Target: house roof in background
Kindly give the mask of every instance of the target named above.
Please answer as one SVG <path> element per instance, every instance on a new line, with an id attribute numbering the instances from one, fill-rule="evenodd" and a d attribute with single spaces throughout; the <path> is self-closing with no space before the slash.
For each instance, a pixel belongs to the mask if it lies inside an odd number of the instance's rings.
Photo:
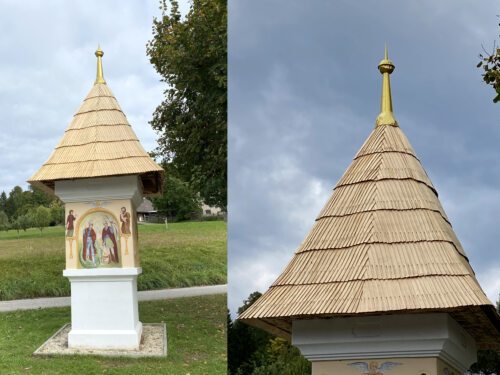
<path id="1" fill-rule="evenodd" d="M 142 203 L 138 206 L 137 211 L 137 213 L 146 213 L 157 212 L 154 207 L 152 203 L 149 199 L 145 198 L 144 197 Z"/>

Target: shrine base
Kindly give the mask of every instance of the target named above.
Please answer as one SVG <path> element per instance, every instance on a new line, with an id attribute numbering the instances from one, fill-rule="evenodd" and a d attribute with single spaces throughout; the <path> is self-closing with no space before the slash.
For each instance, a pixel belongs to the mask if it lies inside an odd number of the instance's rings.
<path id="1" fill-rule="evenodd" d="M 63 275 L 68 278 L 71 284 L 71 330 L 68 335 L 68 348 L 113 349 L 138 349 L 141 341 L 142 329 L 142 324 L 139 320 L 137 293 L 137 276 L 142 272 L 142 268 L 101 268 L 97 269 L 70 269 L 64 270 Z"/>

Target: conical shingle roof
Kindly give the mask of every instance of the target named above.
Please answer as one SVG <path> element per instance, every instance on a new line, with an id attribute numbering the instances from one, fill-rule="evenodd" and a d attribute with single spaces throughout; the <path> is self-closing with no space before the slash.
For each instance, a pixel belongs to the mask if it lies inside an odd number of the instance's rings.
<path id="1" fill-rule="evenodd" d="M 286 268 L 265 294 L 238 318 L 243 321 L 289 338 L 292 320 L 375 314 L 384 314 L 447 311 L 474 336 L 480 346 L 491 347 L 500 344 L 500 318 L 478 283 L 464 251 L 439 201 L 437 193 L 408 140 L 393 117 L 390 93 L 389 72 L 384 72 L 384 86 L 382 98 L 382 112 L 377 121 L 377 125 L 357 154 L 349 167 L 335 187 L 331 196 L 319 215 L 313 227 Z M 384 96 L 390 98 L 384 109 Z M 386 58 L 381 64 L 393 64 Z"/>
<path id="2" fill-rule="evenodd" d="M 163 169 L 157 164 L 152 159 L 142 146 L 113 94 L 103 78 L 101 58 L 103 54 L 99 48 L 96 54 L 98 61 L 97 77 L 95 83 L 70 123 L 62 138 L 46 162 L 27 182 L 53 192 L 55 180 L 89 178 L 136 174 L 141 176 L 144 194 L 157 194 L 161 189 L 161 183 L 163 176 Z"/>

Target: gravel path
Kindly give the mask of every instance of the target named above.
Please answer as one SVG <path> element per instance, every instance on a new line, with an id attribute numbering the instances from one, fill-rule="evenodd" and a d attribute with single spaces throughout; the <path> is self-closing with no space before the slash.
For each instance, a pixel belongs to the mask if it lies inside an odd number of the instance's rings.
<path id="1" fill-rule="evenodd" d="M 200 286 L 184 288 L 167 289 L 146 291 L 138 291 L 138 301 L 146 301 L 177 298 L 219 294 L 223 294 L 227 293 L 227 285 L 204 286 Z M 44 308 L 70 306 L 70 297 L 52 297 L 50 298 L 22 299 L 18 300 L 0 301 L 0 312 L 5 312 L 19 310 L 26 310 Z"/>

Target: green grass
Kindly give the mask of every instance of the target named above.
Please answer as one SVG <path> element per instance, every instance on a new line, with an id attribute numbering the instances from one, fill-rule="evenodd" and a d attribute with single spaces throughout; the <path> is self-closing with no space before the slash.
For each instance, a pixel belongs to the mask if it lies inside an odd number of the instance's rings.
<path id="1" fill-rule="evenodd" d="M 39 310 L 21 311 L 0 314 L 0 374 L 55 374 L 131 374 L 208 375 L 226 374 L 226 295 L 209 296 L 159 301 L 145 302 L 139 304 L 140 318 L 143 323 L 154 323 L 163 322 L 167 323 L 168 353 L 166 358 L 113 358 L 90 356 L 64 356 L 40 357 L 32 356 L 32 353 L 61 327 L 70 320 L 70 308 L 55 308 Z"/>
<path id="2" fill-rule="evenodd" d="M 139 251 L 143 273 L 138 279 L 138 289 L 143 290 L 222 284 L 227 282 L 226 241 L 226 223 L 221 221 L 208 221 L 206 222 L 186 222 L 169 224 L 167 230 L 164 224 L 147 224 L 139 226 Z M 61 274 L 65 267 L 64 250 L 64 227 L 51 227 L 45 229 L 40 237 L 40 230 L 32 229 L 21 233 L 18 240 L 16 231 L 0 232 L 0 300 L 4 300 L 50 296 L 66 296 L 70 294 L 69 282 Z"/>

